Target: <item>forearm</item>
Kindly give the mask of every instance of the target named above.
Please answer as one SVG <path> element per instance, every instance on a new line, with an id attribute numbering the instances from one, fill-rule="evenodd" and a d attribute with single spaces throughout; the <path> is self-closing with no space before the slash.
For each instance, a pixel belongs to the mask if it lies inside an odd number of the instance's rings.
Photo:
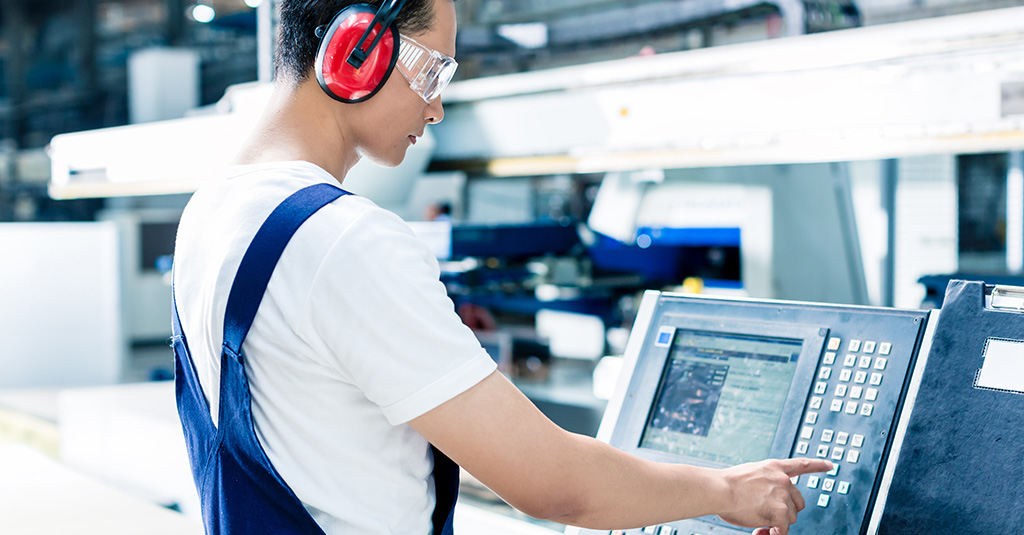
<path id="1" fill-rule="evenodd" d="M 566 449 L 552 472 L 545 475 L 535 488 L 539 499 L 547 499 L 561 510 L 549 509 L 547 519 L 571 525 L 595 529 L 632 528 L 721 512 L 730 506 L 729 489 L 719 471 L 687 465 L 656 463 L 637 458 L 591 438 L 566 433 Z"/>

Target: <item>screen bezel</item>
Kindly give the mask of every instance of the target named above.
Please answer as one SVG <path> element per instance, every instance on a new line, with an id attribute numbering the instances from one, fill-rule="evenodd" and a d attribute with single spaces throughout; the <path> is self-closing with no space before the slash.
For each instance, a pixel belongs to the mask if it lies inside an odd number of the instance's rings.
<path id="1" fill-rule="evenodd" d="M 787 458 L 791 456 L 806 404 L 811 394 L 819 361 L 830 329 L 822 326 L 740 320 L 727 320 L 665 313 L 659 320 L 652 323 L 645 338 L 639 361 L 623 401 L 622 414 L 644 415 L 616 427 L 610 443 L 620 449 L 650 460 L 719 468 L 730 465 L 639 447 L 654 403 L 678 330 L 707 332 L 717 334 L 762 337 L 797 341 L 801 343 L 801 349 L 775 434 L 767 458 Z M 667 328 L 673 329 L 668 343 L 657 343 L 659 334 Z"/>

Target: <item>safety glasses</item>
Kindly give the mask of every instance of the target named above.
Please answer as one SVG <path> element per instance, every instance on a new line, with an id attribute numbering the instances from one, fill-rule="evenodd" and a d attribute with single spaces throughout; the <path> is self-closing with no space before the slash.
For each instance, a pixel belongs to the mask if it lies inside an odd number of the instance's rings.
<path id="1" fill-rule="evenodd" d="M 397 63 L 397 69 L 407 80 L 413 90 L 429 103 L 436 99 L 450 82 L 458 66 L 455 59 L 427 47 L 408 37 L 401 35 L 399 55 Z"/>

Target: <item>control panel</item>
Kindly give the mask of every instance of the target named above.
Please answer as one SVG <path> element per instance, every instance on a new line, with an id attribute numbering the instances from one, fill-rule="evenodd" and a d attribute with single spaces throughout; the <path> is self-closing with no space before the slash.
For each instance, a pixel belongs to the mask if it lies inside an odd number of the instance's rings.
<path id="1" fill-rule="evenodd" d="M 620 384 L 607 409 L 598 437 L 618 448 L 649 460 L 720 468 L 772 458 L 807 457 L 831 460 L 835 467 L 830 473 L 802 475 L 793 481 L 808 503 L 790 532 L 794 534 L 862 535 L 866 532 L 899 415 L 929 319 L 929 312 L 853 306 L 712 298 L 647 291 L 630 338 Z M 711 516 L 611 532 L 572 528 L 566 533 L 614 535 L 636 534 L 683 535 L 745 534 L 751 532 Z"/>

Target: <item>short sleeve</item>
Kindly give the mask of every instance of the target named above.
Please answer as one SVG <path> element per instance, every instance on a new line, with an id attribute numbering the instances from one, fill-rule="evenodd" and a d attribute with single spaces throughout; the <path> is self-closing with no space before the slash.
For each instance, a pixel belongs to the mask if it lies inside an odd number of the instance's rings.
<path id="1" fill-rule="evenodd" d="M 438 264 L 427 248 L 398 217 L 378 208 L 361 214 L 341 235 L 329 251 L 314 278 L 308 302 L 314 334 L 323 343 L 328 354 L 325 363 L 362 391 L 369 400 L 380 407 L 390 423 L 397 425 L 417 417 L 472 387 L 496 369 L 495 363 L 482 348 L 470 329 L 463 325 L 439 278 Z"/>

